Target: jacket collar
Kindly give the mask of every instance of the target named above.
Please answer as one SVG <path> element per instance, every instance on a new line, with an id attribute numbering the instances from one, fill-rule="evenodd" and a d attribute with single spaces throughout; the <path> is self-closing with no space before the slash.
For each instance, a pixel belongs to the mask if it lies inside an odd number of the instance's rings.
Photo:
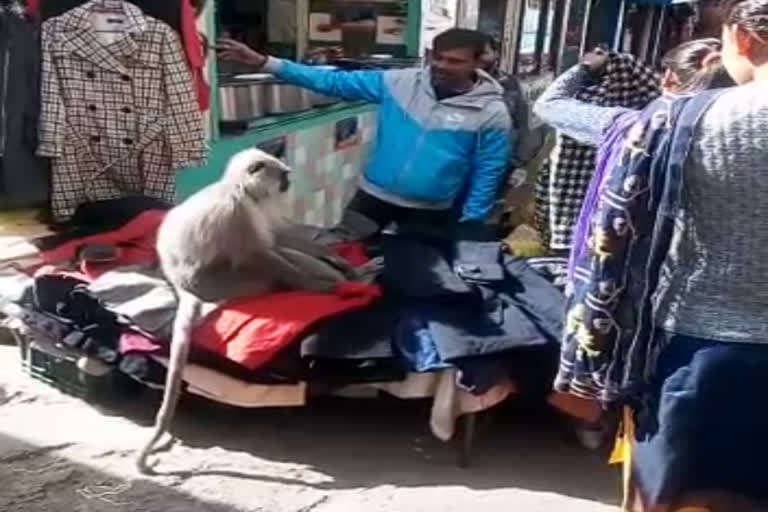
<path id="1" fill-rule="evenodd" d="M 97 66 L 124 74 L 128 72 L 124 63 L 126 58 L 139 58 L 139 48 L 137 36 L 146 31 L 148 27 L 147 19 L 139 8 L 128 2 L 111 2 L 107 0 L 92 0 L 71 10 L 61 16 L 60 48 L 64 51 L 74 53 Z M 91 16 L 96 7 L 112 4 L 123 9 L 126 17 L 126 25 L 124 31 L 124 35 L 112 44 L 106 45 L 98 38 L 91 21 Z"/>
<path id="2" fill-rule="evenodd" d="M 499 83 L 485 71 L 479 69 L 476 71 L 478 79 L 474 87 L 466 93 L 441 100 L 439 102 L 443 104 L 456 106 L 466 108 L 471 108 L 480 110 L 485 108 L 491 102 L 495 100 L 503 100 L 503 89 Z M 430 79 L 431 73 L 431 67 L 423 68 L 419 77 L 420 85 L 423 91 L 430 97 L 437 101 L 436 95 Z"/>

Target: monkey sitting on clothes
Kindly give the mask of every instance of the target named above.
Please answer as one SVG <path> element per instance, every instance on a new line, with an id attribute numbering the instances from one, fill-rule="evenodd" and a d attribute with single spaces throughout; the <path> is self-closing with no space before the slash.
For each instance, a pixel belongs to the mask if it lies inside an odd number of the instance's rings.
<path id="1" fill-rule="evenodd" d="M 158 412 L 152 437 L 140 453 L 136 462 L 138 470 L 143 474 L 152 473 L 152 465 L 147 463 L 147 458 L 162 436 L 169 430 L 182 389 L 182 374 L 188 358 L 193 327 L 201 318 L 204 305 L 246 296 L 254 296 L 280 289 L 297 289 L 332 293 L 339 282 L 359 279 L 361 275 L 328 248 L 314 242 L 297 230 L 283 217 L 281 205 L 290 183 L 288 177 L 290 169 L 278 159 L 258 149 L 248 149 L 237 154 L 230 160 L 221 180 L 199 191 L 168 213 L 159 229 L 156 247 L 163 273 L 178 295 L 178 310 L 174 321 L 170 349 L 170 357 L 162 404 Z"/>

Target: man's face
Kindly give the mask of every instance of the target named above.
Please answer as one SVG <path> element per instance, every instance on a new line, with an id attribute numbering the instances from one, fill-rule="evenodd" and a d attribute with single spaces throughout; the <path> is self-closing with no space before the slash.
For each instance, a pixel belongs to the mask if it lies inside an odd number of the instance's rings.
<path id="1" fill-rule="evenodd" d="M 431 58 L 432 78 L 432 85 L 436 88 L 447 90 L 460 90 L 473 81 L 475 72 L 479 65 L 479 59 L 475 57 L 473 50 L 468 48 L 459 48 L 450 50 L 438 51 L 434 51 Z"/>

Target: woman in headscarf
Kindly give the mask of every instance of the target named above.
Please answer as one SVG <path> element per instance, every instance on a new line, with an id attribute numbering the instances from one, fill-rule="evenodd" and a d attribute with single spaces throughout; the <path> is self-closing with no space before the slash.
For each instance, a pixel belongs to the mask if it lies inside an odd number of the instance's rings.
<path id="1" fill-rule="evenodd" d="M 743 0 L 730 5 L 722 32 L 722 63 L 738 86 L 701 92 L 681 91 L 656 101 L 623 127 L 622 117 L 634 114 L 616 111 L 612 117 L 567 97 L 545 97 L 536 110 L 559 128 L 586 141 L 601 139 L 611 157 L 587 222 L 585 251 L 575 257 L 558 388 L 598 397 L 609 404 L 625 404 L 633 414 L 625 414 L 624 429 L 628 450 L 624 452 L 626 492 L 625 510 L 649 512 L 690 511 L 728 512 L 768 510 L 768 445 L 761 440 L 768 427 L 768 411 L 760 395 L 768 386 L 768 253 L 768 225 L 764 220 L 768 214 L 768 29 L 768 0 Z M 569 81 L 596 69 L 591 63 L 570 74 Z M 594 127 L 575 129 L 574 119 L 587 116 Z M 548 110 L 555 105 L 567 120 L 560 121 Z M 714 56 L 701 61 L 714 66 Z M 604 132 L 614 130 L 612 142 Z"/>
<path id="2" fill-rule="evenodd" d="M 553 254 L 567 252 L 572 246 L 573 230 L 594 169 L 596 155 L 594 145 L 585 144 L 561 130 L 555 138 L 555 146 L 543 171 L 537 176 L 536 191 L 536 225 L 543 242 Z M 659 79 L 655 72 L 634 56 L 626 53 L 604 52 L 605 61 L 600 74 L 595 74 L 593 80 L 576 89 L 574 98 L 588 104 L 603 107 L 622 107 L 626 109 L 643 109 L 661 94 Z M 546 121 L 546 117 L 538 116 Z"/>
<path id="3" fill-rule="evenodd" d="M 591 105 L 579 100 L 583 89 L 596 87 L 596 83 L 604 72 L 610 56 L 600 48 L 584 56 L 582 64 L 571 69 L 556 80 L 542 95 L 536 105 L 536 112 L 549 124 L 577 141 L 598 147 L 597 164 L 582 205 L 580 218 L 574 229 L 573 245 L 571 253 L 571 278 L 573 260 L 582 252 L 585 239 L 586 222 L 596 200 L 597 188 L 604 176 L 614 146 L 622 143 L 624 133 L 639 117 L 640 111 L 622 107 L 607 107 Z M 734 82 L 720 61 L 721 42 L 714 38 L 705 38 L 684 43 L 669 51 L 662 59 L 663 75 L 661 82 L 662 92 L 667 99 L 682 96 L 688 96 L 700 91 L 733 86 Z"/>
<path id="4" fill-rule="evenodd" d="M 601 139 L 613 122 L 622 114 L 635 109 L 623 107 L 608 107 L 587 103 L 580 98 L 583 90 L 596 85 L 605 71 L 610 57 L 608 52 L 598 48 L 587 54 L 581 63 L 567 71 L 555 80 L 542 94 L 535 105 L 534 112 L 546 122 L 579 142 L 596 146 L 600 144 Z M 668 52 L 661 61 L 664 71 L 661 86 L 665 95 L 670 96 L 688 95 L 705 89 L 732 86 L 734 82 L 720 62 L 719 53 L 721 49 L 721 42 L 713 37 L 686 42 Z"/>

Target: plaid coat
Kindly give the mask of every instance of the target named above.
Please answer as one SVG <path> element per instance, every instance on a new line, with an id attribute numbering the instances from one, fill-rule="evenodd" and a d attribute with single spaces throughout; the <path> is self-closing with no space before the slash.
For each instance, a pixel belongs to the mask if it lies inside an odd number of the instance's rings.
<path id="1" fill-rule="evenodd" d="M 119 2 L 125 12 L 120 33 L 111 45 L 104 43 L 91 22 L 95 0 L 45 22 L 42 28 L 42 81 L 38 155 L 53 158 L 51 204 L 55 221 L 65 221 L 81 203 L 140 194 L 173 202 L 175 194 L 174 170 L 202 162 L 206 156 L 202 115 L 199 111 L 191 78 L 178 37 L 168 25 L 148 16 L 128 2 Z"/>

